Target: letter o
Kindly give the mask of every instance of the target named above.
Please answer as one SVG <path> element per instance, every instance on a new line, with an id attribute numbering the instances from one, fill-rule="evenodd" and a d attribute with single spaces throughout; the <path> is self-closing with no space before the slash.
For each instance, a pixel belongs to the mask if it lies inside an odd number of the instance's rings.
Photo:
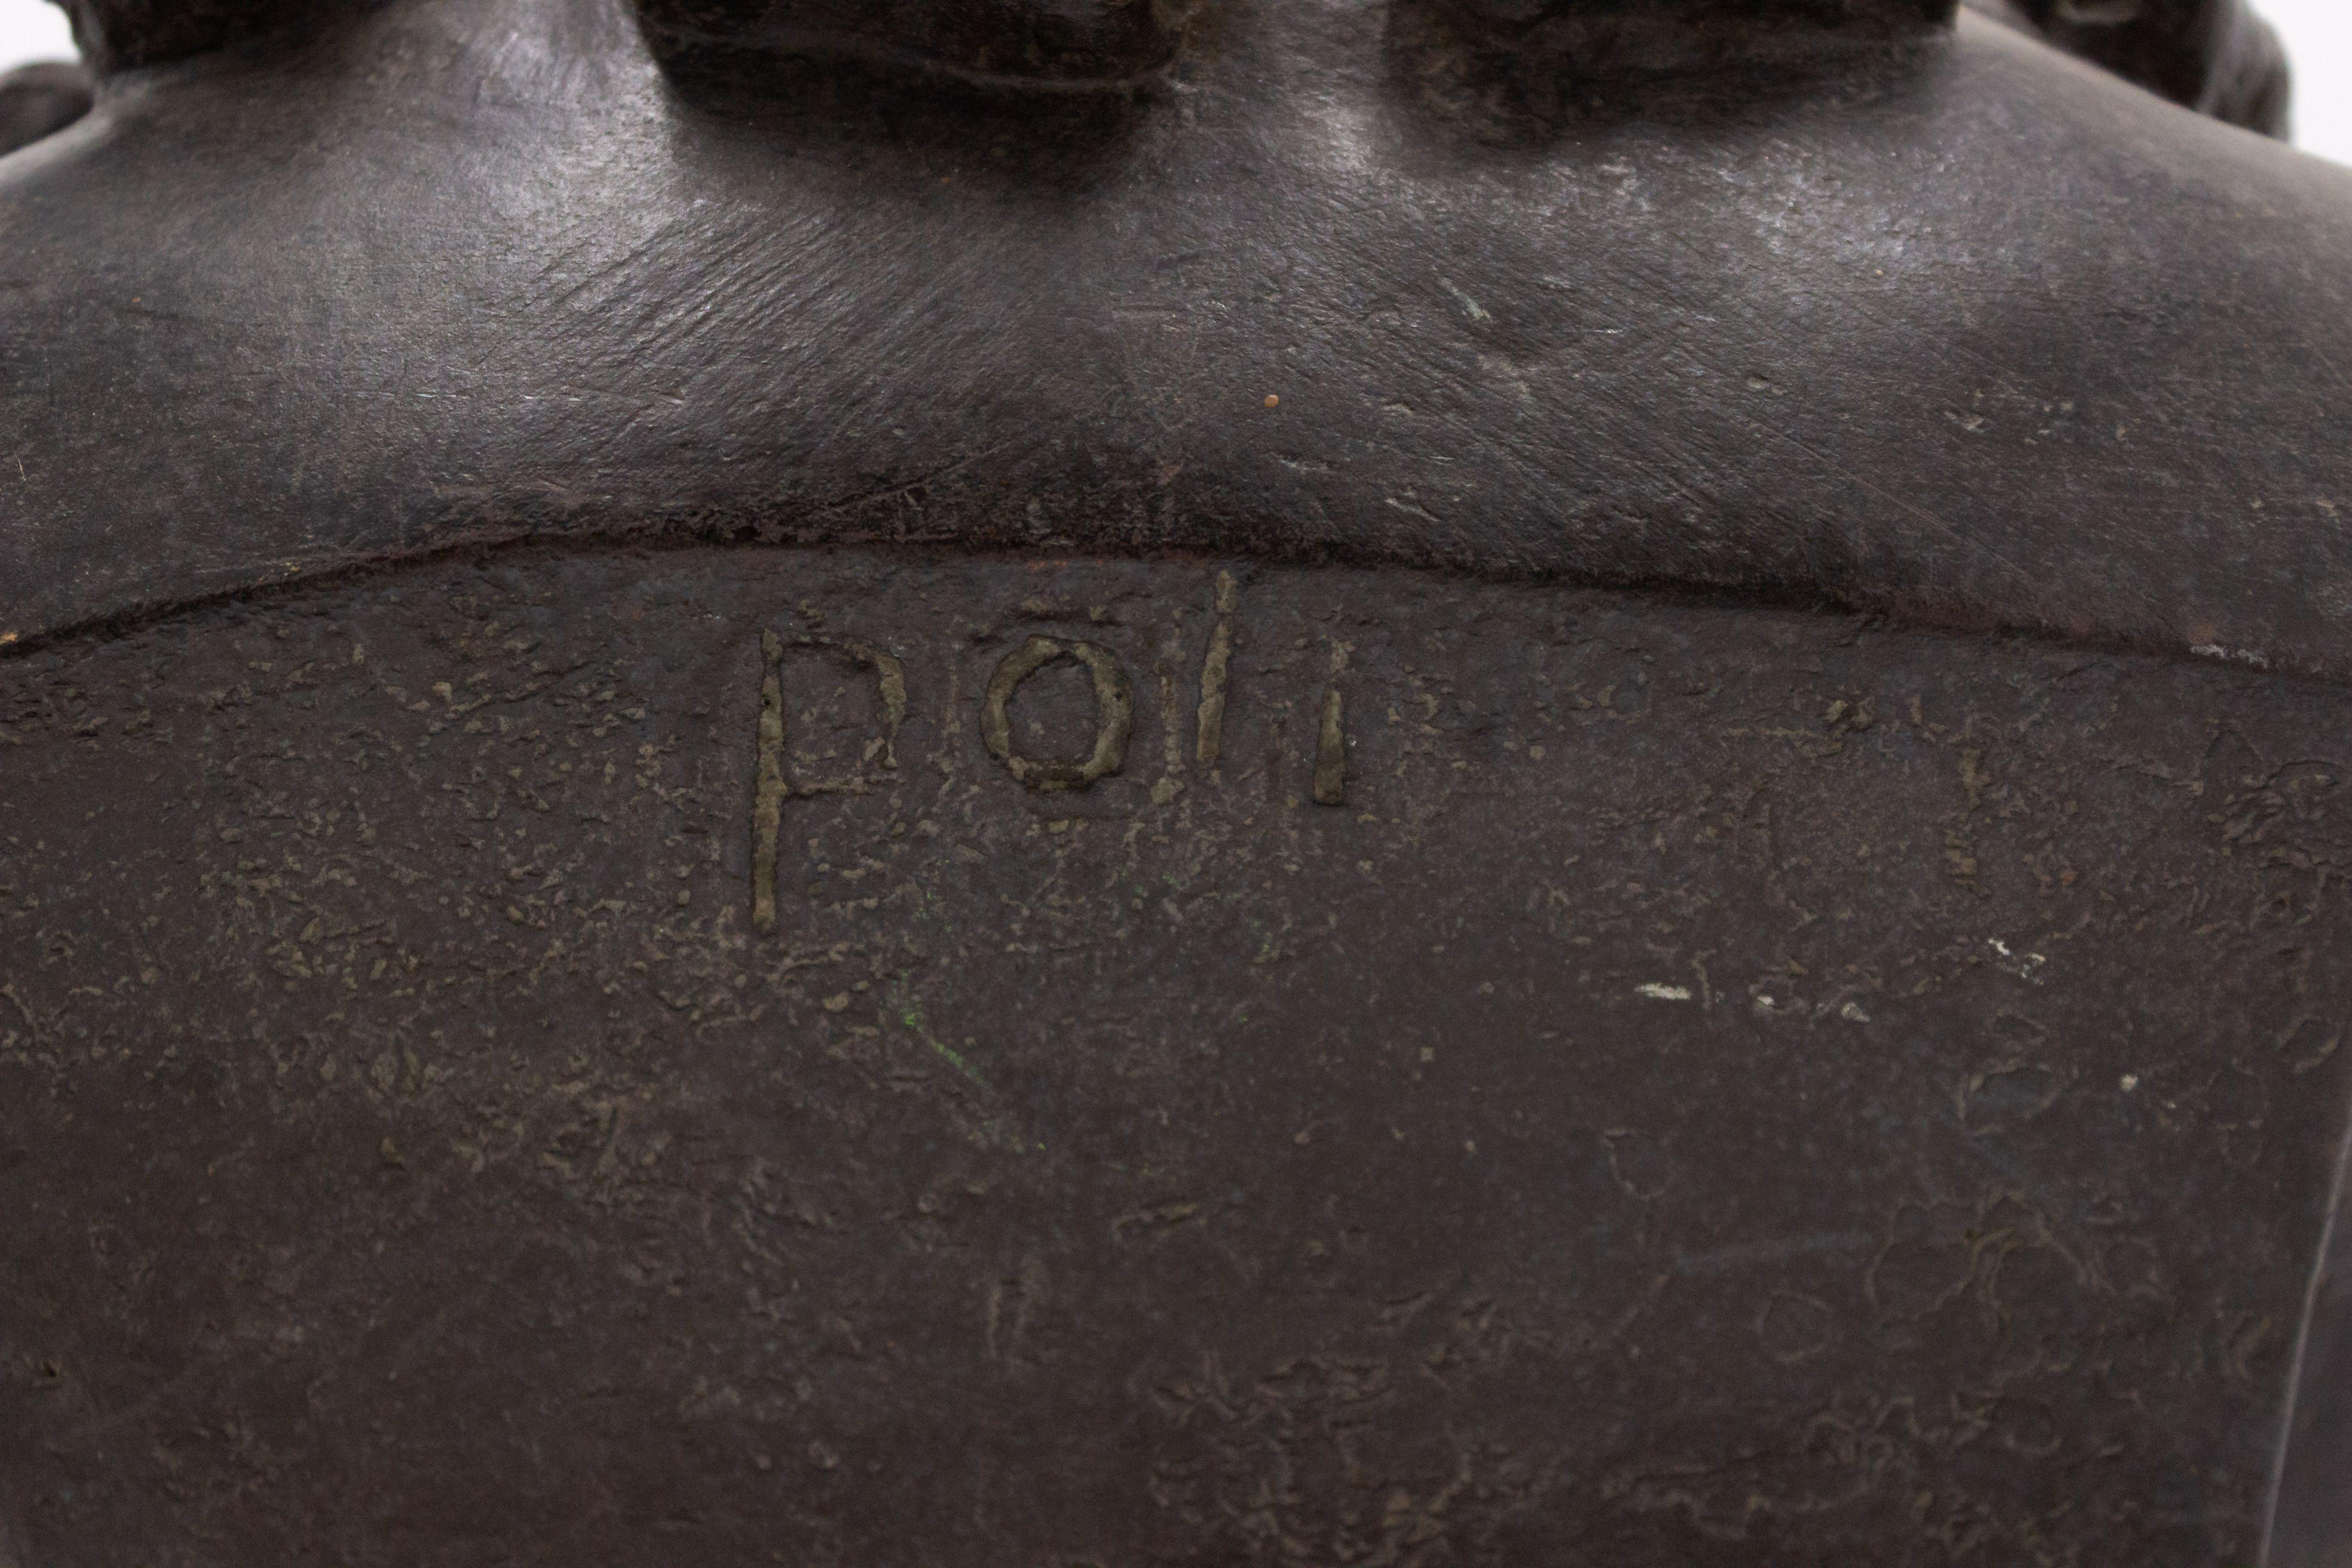
<path id="1" fill-rule="evenodd" d="M 1082 789 L 1117 772 L 1122 765 L 1133 728 L 1134 707 L 1130 683 L 1120 659 L 1109 650 L 1093 644 L 1034 637 L 1001 662 L 989 681 L 981 718 L 981 732 L 987 748 L 1024 786 L 1044 793 Z M 1082 762 L 1041 761 L 1023 755 L 1014 743 L 1009 709 L 1013 694 L 1026 679 L 1049 665 L 1066 658 L 1083 665 L 1091 675 L 1097 709 L 1097 731 L 1091 754 Z"/>

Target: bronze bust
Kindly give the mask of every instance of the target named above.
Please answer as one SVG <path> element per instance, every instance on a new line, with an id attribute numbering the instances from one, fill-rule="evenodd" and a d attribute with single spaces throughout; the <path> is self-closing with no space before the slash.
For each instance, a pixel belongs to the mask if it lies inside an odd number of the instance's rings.
<path id="1" fill-rule="evenodd" d="M 2352 1072 L 2351 538 L 2352 176 L 2284 148 L 2284 64 L 2235 0 L 1973 7 L 1902 0 L 71 0 L 96 104 L 0 163 L 13 264 L 0 330 L 0 1563 L 1056 1564 L 2337 1563 L 2352 1539 L 2352 1237 L 2333 1243 Z"/>

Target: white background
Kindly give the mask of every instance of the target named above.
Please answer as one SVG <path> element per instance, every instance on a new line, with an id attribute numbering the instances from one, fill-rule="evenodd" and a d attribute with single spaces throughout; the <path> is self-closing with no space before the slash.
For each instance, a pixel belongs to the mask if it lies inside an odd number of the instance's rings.
<path id="1" fill-rule="evenodd" d="M 2260 10 L 2280 29 L 2297 68 L 2295 101 L 2295 142 L 2307 149 L 2352 164 L 2352 0 L 2255 0 Z M 59 58 L 71 53 L 70 39 L 60 12 L 46 0 L 0 0 L 0 69 L 28 59 Z"/>

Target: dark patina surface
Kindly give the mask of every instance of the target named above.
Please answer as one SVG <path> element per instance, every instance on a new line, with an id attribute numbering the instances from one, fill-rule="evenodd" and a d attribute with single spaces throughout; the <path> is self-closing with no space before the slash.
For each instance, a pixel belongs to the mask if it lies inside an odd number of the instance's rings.
<path id="1" fill-rule="evenodd" d="M 2346 678 L 2352 675 L 2352 465 L 2338 411 L 2352 344 L 2352 177 L 2158 99 L 2000 21 L 1916 7 L 1320 3 L 947 8 L 404 0 L 374 8 L 85 6 L 77 26 L 116 70 L 90 116 L 0 164 L 14 269 L 0 327 L 0 1562 L 1052 1563 L 2327 1563 L 2341 1561 L 2352 1312 L 2324 1262 L 2347 1121 Z"/>
<path id="2" fill-rule="evenodd" d="M 64 62 L 44 62 L 20 67 L 0 76 L 0 153 L 10 152 L 57 132 L 87 113 L 92 103 L 92 80 L 86 68 Z"/>

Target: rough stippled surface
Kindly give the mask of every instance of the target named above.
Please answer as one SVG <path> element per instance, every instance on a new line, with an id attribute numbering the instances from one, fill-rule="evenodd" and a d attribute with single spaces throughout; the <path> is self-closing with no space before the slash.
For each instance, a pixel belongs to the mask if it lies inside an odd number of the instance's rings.
<path id="1" fill-rule="evenodd" d="M 0 165 L 0 1561 L 16 1565 L 799 1563 L 1112 1568 L 2011 1564 L 2320 1568 L 2339 1550 L 2347 1405 L 2347 836 L 2352 177 L 2163 100 L 1984 17 L 1719 5 L 1469 8 L 1447 0 L 877 8 L 616 0 L 395 0 L 188 36 L 236 47 L 111 76 L 90 115 Z M 113 65 L 147 58 L 197 10 L 109 13 Z M 1665 55 L 1538 31 L 1604 13 L 1657 23 Z"/>
<path id="2" fill-rule="evenodd" d="M 2343 793 L 2344 695 L 2219 668 L 1905 635 L 1853 621 L 1363 572 L 778 551 L 462 562 L 196 616 L 13 662 L 0 702 L 0 1126 L 18 1202 L 14 1287 L 0 1305 L 8 1394 L 37 1437 L 9 1471 L 26 1562 L 195 1560 L 488 1563 L 519 1535 L 546 1562 L 706 1561 L 778 1542 L 796 1563 L 1885 1563 L 1917 1554 L 2179 1565 L 2250 1561 L 2347 1063 Z M 1134 696 L 1120 763 L 1081 793 L 1025 785 L 985 735 L 999 673 L 1040 637 L 1100 651 Z M 1108 721 L 1090 681 L 1042 668 L 1008 702 L 1014 756 L 1086 757 Z M 1312 798 L 1328 691 L 1345 695 L 1344 800 Z"/>

